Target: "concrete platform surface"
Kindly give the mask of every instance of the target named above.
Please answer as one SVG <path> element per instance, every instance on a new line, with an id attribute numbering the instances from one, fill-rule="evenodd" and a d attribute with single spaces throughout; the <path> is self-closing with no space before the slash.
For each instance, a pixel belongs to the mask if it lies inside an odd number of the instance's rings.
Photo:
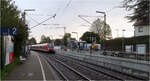
<path id="1" fill-rule="evenodd" d="M 31 54 L 24 63 L 15 67 L 8 75 L 5 79 L 6 80 L 15 80 L 13 81 L 20 80 L 18 81 L 23 80 L 36 80 L 34 81 L 40 80 L 44 81 L 51 80 L 58 80 L 58 78 L 55 72 L 56 71 L 53 71 L 52 67 L 48 66 L 44 60 L 42 56 L 43 55 L 41 55 L 37 52 L 31 51 Z"/>

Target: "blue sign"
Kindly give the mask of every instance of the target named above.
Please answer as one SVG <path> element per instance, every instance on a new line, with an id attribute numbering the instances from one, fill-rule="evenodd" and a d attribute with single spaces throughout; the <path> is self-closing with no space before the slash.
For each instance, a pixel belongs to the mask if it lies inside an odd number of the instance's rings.
<path id="1" fill-rule="evenodd" d="M 18 28 L 3 28 L 1 27 L 0 29 L 1 35 L 10 35 L 14 36 L 17 35 L 18 30 L 16 29 Z"/>

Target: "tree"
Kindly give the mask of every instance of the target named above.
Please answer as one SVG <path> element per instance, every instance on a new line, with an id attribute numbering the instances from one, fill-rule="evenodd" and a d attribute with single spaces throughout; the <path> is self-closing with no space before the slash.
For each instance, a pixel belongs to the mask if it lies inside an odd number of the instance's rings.
<path id="1" fill-rule="evenodd" d="M 1 20 L 2 18 L 1 25 L 3 27 L 18 27 L 19 25 L 19 21 L 21 21 L 20 17 L 19 19 L 20 12 L 21 11 L 17 10 L 17 6 L 16 6 L 13 4 L 15 3 L 10 0 L 1 0 Z"/>
<path id="2" fill-rule="evenodd" d="M 126 17 L 131 21 L 129 22 L 140 20 L 144 20 L 144 21 L 146 20 L 144 19 L 149 20 L 149 16 L 150 12 L 149 7 L 150 9 L 150 1 L 148 0 L 124 0 L 123 3 L 122 7 L 126 9 L 128 11 L 133 11 L 133 13 L 132 13 L 127 16 Z"/>
<path id="3" fill-rule="evenodd" d="M 35 38 L 33 36 L 30 40 L 29 38 L 29 44 L 36 44 L 37 43 Z"/>
<path id="4" fill-rule="evenodd" d="M 48 43 L 52 42 L 51 41 L 50 37 L 46 37 L 47 44 Z"/>
<path id="5" fill-rule="evenodd" d="M 71 34 L 69 33 L 65 33 L 64 37 L 63 38 L 63 42 L 66 47 L 67 45 L 67 38 L 70 38 L 71 36 Z"/>
<path id="6" fill-rule="evenodd" d="M 18 57 L 19 56 L 22 54 L 23 56 L 23 50 L 22 52 L 24 45 L 25 47 L 25 42 L 28 38 L 28 25 L 25 24 L 23 19 L 24 18 L 20 16 L 21 14 L 21 13 L 17 8 L 17 6 L 15 6 L 14 2 L 13 2 L 10 0 L 1 0 L 1 27 L 6 27 L 10 28 L 15 27 L 18 29 L 18 33 L 15 37 L 14 35 L 14 54 L 15 52 L 14 56 Z"/>
<path id="7" fill-rule="evenodd" d="M 85 32 L 81 37 L 80 39 L 83 41 L 87 41 L 85 42 L 90 43 L 94 42 L 99 43 L 100 42 L 99 39 L 100 41 L 99 35 L 93 32 Z"/>
<path id="8" fill-rule="evenodd" d="M 20 23 L 18 27 L 17 26 L 18 32 L 19 33 L 15 36 L 14 37 L 14 53 L 16 54 L 13 54 L 17 57 L 21 56 L 20 55 L 20 54 L 25 55 L 24 53 L 26 52 L 23 51 L 26 44 L 25 42 L 27 41 L 28 37 L 28 29 L 27 25 L 25 25 L 23 21 L 20 21 Z"/>
<path id="9" fill-rule="evenodd" d="M 61 45 L 62 41 L 61 39 L 56 39 L 54 42 L 55 45 Z"/>
<path id="10" fill-rule="evenodd" d="M 43 35 L 42 34 L 40 43 L 50 43 L 51 41 L 50 37 L 45 37 L 47 36 Z"/>
<path id="11" fill-rule="evenodd" d="M 92 32 L 94 32 L 98 34 L 101 42 L 101 40 L 111 39 L 110 38 L 112 37 L 111 33 L 111 29 L 109 25 L 107 23 L 106 25 L 106 29 L 104 26 L 104 21 L 101 21 L 99 18 L 93 22 L 91 27 L 90 30 Z"/>

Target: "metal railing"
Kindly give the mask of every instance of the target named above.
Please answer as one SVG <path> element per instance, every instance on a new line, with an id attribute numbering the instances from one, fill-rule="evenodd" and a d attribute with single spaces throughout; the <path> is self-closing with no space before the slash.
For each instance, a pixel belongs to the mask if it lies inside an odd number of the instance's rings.
<path id="1" fill-rule="evenodd" d="M 131 52 L 130 53 L 128 52 L 114 51 L 110 51 L 96 50 L 92 50 L 92 53 L 90 53 L 90 50 L 76 50 L 78 49 L 69 52 L 74 53 L 86 54 L 97 55 L 101 55 L 108 56 L 117 57 L 129 59 L 142 60 L 146 61 L 150 61 L 150 54 L 139 54 Z"/>

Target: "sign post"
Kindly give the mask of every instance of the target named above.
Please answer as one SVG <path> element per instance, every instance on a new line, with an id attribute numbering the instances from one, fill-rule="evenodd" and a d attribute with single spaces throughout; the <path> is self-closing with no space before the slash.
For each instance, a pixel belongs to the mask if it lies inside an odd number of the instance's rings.
<path id="1" fill-rule="evenodd" d="M 1 58 L 1 69 L 5 68 L 4 67 L 5 60 L 4 57 L 5 59 L 4 50 L 4 42 L 2 34 L 1 37 L 1 56 L 0 54 Z"/>

